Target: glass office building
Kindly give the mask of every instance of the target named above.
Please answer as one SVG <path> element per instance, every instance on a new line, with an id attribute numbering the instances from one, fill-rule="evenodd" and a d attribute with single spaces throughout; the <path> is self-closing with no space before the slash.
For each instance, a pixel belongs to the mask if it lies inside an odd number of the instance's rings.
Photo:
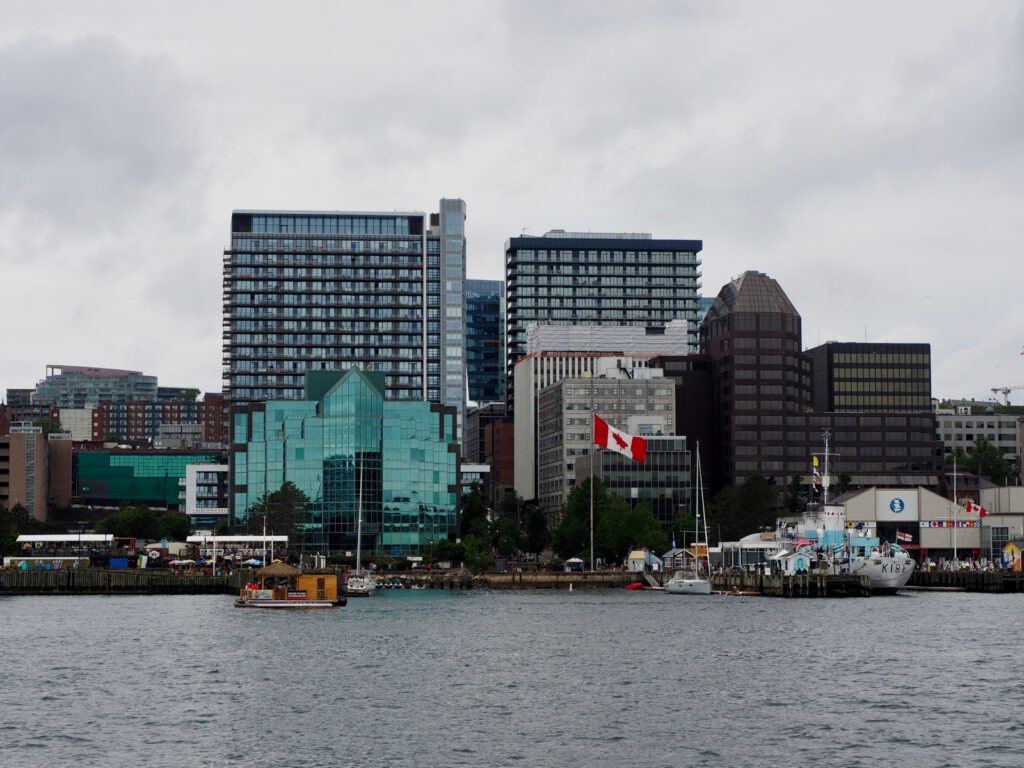
<path id="1" fill-rule="evenodd" d="M 218 464 L 224 461 L 224 454 L 212 453 L 161 451 L 75 451 L 72 460 L 72 475 L 73 497 L 77 503 L 101 506 L 116 506 L 126 503 L 177 508 L 181 505 L 179 484 L 186 478 L 186 467 L 191 464 Z"/>
<path id="2" fill-rule="evenodd" d="M 427 400 L 454 406 L 461 412 L 465 396 L 465 202 L 457 199 L 441 199 L 438 213 L 400 212 L 301 212 L 237 210 L 231 216 L 231 245 L 223 254 L 223 337 L 224 395 L 233 406 L 266 400 L 302 399 L 305 372 L 358 368 L 384 374 L 388 400 Z"/>
<path id="3" fill-rule="evenodd" d="M 467 280 L 466 287 L 466 356 L 469 400 L 479 403 L 505 402 L 504 308 L 504 283 L 499 280 Z"/>
<path id="4" fill-rule="evenodd" d="M 580 484 L 593 473 L 592 462 L 598 463 L 598 476 L 609 492 L 627 501 L 634 507 L 641 503 L 646 504 L 665 531 L 671 531 L 673 522 L 679 516 L 690 515 L 692 511 L 693 491 L 691 476 L 691 456 L 685 437 L 649 436 L 645 463 L 640 464 L 623 455 L 607 450 L 596 451 L 575 461 L 575 484 Z"/>
<path id="5" fill-rule="evenodd" d="M 690 351 L 698 348 L 697 324 L 702 242 L 698 240 L 655 239 L 648 233 L 578 233 L 553 230 L 542 236 L 511 237 L 506 244 L 506 360 L 507 402 L 511 413 L 514 409 L 513 367 L 527 352 L 527 325 L 532 322 L 549 324 L 634 326 L 662 328 L 672 319 L 684 319 L 688 322 Z"/>
<path id="6" fill-rule="evenodd" d="M 252 404 L 234 414 L 231 499 L 233 524 L 246 525 L 249 507 L 287 482 L 292 482 L 311 500 L 305 519 L 300 525 L 306 549 L 341 557 L 355 550 L 360 510 L 362 517 L 363 551 L 392 556 L 416 555 L 455 531 L 459 464 L 455 432 L 456 408 L 429 403 L 386 399 L 386 375 L 353 369 L 307 374 L 303 399 Z"/>

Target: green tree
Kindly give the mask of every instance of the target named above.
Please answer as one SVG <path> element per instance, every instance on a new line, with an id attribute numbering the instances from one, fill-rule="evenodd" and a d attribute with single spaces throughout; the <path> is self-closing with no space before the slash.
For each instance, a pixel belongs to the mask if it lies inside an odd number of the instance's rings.
<path id="1" fill-rule="evenodd" d="M 219 521 L 213 530 L 213 535 L 219 536 L 223 536 L 229 534 L 229 524 L 225 521 Z"/>
<path id="2" fill-rule="evenodd" d="M 500 554 L 507 557 L 515 554 L 525 546 L 521 529 L 516 520 L 509 518 L 502 518 L 492 523 L 492 534 L 491 543 L 494 549 Z"/>
<path id="3" fill-rule="evenodd" d="M 644 503 L 632 507 L 628 501 L 608 492 L 600 479 L 594 479 L 594 554 L 609 562 L 619 562 L 631 548 L 647 547 L 659 555 L 669 548 L 670 538 Z M 589 555 L 590 539 L 590 479 L 572 488 L 562 511 L 562 520 L 554 535 L 554 548 L 562 558 Z"/>
<path id="4" fill-rule="evenodd" d="M 185 514 L 170 513 L 166 513 L 159 518 L 159 530 L 161 539 L 169 541 L 185 541 L 188 536 L 191 532 L 191 526 L 188 518 Z"/>
<path id="5" fill-rule="evenodd" d="M 449 539 L 445 539 L 434 544 L 433 551 L 434 562 L 448 561 L 455 565 L 457 565 L 466 559 L 466 552 L 463 543 L 457 543 Z"/>
<path id="6" fill-rule="evenodd" d="M 108 432 L 103 436 L 103 442 L 107 442 L 116 443 L 120 444 L 125 442 L 124 436 L 118 433 Z"/>
<path id="7" fill-rule="evenodd" d="M 741 485 L 723 488 L 712 500 L 708 508 L 709 526 L 717 527 L 721 538 L 725 540 L 736 540 L 744 536 L 774 524 L 777 495 L 775 488 L 764 476 L 755 473 L 747 476 Z"/>
<path id="8" fill-rule="evenodd" d="M 784 504 L 786 513 L 790 515 L 795 515 L 799 514 L 805 509 L 807 501 L 806 494 L 801 483 L 801 479 L 799 475 L 793 475 L 787 489 Z"/>
<path id="9" fill-rule="evenodd" d="M 17 553 L 17 538 L 20 534 L 28 532 L 31 525 L 27 509 L 22 504 L 16 504 L 9 508 L 0 504 L 0 555 L 12 555 Z"/>
<path id="10" fill-rule="evenodd" d="M 481 541 L 489 542 L 493 538 L 489 520 L 489 511 L 484 497 L 478 485 L 474 483 L 468 491 L 462 495 L 460 503 L 459 518 L 459 531 L 463 538 L 470 534 L 477 536 Z"/>
<path id="11" fill-rule="evenodd" d="M 34 421 L 33 425 L 42 428 L 43 435 L 45 436 L 53 433 L 63 431 L 59 420 L 51 418 L 41 418 Z"/>
<path id="12" fill-rule="evenodd" d="M 175 396 L 179 401 L 186 402 L 195 402 L 200 392 L 198 389 L 190 388 L 181 391 Z"/>
<path id="13" fill-rule="evenodd" d="M 309 500 L 305 493 L 290 481 L 286 481 L 278 490 L 263 496 L 249 507 L 247 516 L 249 531 L 254 534 L 262 533 L 265 526 L 267 534 L 295 536 L 296 526 L 305 521 Z"/>
<path id="14" fill-rule="evenodd" d="M 548 545 L 551 538 L 548 525 L 547 515 L 534 503 L 529 503 L 526 515 L 526 533 L 525 550 L 539 555 Z"/>
<path id="15" fill-rule="evenodd" d="M 556 552 L 564 559 L 589 554 L 590 520 L 590 484 L 593 480 L 589 479 L 572 487 L 565 503 L 562 508 L 561 520 L 553 536 L 553 545 Z M 604 485 L 598 480 L 594 480 L 595 529 L 599 511 L 605 502 Z"/>
<path id="16" fill-rule="evenodd" d="M 1018 476 L 1015 467 L 1003 454 L 996 445 L 984 439 L 980 439 L 975 442 L 974 450 L 969 453 L 958 447 L 953 453 L 946 456 L 946 463 L 952 465 L 955 457 L 957 465 L 972 473 L 985 477 L 998 485 L 1005 485 Z"/>

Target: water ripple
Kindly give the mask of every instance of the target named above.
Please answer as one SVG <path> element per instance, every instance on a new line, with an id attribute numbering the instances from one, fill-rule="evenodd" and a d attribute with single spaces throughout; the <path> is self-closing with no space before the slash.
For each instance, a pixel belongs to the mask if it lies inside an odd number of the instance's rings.
<path id="1" fill-rule="evenodd" d="M 287 616 L 231 610 L 229 597 L 17 598 L 0 601 L 0 734 L 0 766 L 50 765 L 247 766 L 437 766 L 532 765 L 768 766 L 786 764 L 865 766 L 1019 765 L 1015 744 L 1022 729 L 1018 618 L 1024 596 L 942 594 L 840 601 L 759 599 L 746 597 L 678 598 L 659 594 L 473 591 L 468 593 L 392 592 L 334 611 Z"/>

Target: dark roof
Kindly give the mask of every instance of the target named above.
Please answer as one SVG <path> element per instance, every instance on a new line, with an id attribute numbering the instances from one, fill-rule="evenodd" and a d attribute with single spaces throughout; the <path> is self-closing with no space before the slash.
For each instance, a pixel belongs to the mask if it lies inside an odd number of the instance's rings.
<path id="1" fill-rule="evenodd" d="M 779 313 L 799 316 L 798 312 L 777 281 L 763 273 L 755 271 L 747 271 L 723 286 L 707 315 L 706 321 L 734 312 L 767 313 Z"/>

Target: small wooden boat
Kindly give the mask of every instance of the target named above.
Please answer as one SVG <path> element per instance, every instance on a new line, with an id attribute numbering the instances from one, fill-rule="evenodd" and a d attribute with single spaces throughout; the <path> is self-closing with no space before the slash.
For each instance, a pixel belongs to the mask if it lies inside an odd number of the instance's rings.
<path id="1" fill-rule="evenodd" d="M 347 605 L 347 599 L 339 593 L 337 576 L 330 574 L 305 574 L 295 568 L 279 561 L 257 571 L 259 582 L 243 586 L 235 603 L 236 607 L 286 609 L 333 608 Z"/>

